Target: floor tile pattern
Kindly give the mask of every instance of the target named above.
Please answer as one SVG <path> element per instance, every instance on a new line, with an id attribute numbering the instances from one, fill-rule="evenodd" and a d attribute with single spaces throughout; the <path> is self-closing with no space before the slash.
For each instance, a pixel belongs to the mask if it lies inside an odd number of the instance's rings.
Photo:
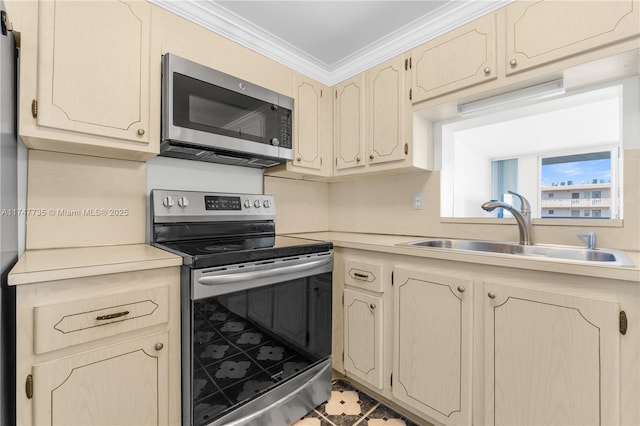
<path id="1" fill-rule="evenodd" d="M 194 305 L 194 375 L 192 392 L 194 400 L 194 425 L 206 425 L 232 407 L 245 401 L 249 398 L 264 391 L 309 365 L 311 361 L 293 350 L 291 345 L 286 345 L 260 330 L 248 321 L 236 315 L 221 305 L 210 302 Z"/>
<path id="2" fill-rule="evenodd" d="M 344 381 L 340 380 L 335 380 L 332 385 L 332 390 L 330 399 L 291 426 L 417 426 L 417 425 Z"/>

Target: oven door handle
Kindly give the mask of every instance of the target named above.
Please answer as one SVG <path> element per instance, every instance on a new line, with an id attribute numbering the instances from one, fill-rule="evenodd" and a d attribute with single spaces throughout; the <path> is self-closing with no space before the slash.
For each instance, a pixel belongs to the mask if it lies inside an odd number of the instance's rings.
<path id="1" fill-rule="evenodd" d="M 299 273 L 305 271 L 314 269 L 328 264 L 332 262 L 332 257 L 328 257 L 322 259 L 300 264 L 281 267 L 266 270 L 245 272 L 234 273 L 212 276 L 205 276 L 198 279 L 199 284 L 211 286 L 235 283 L 259 279 L 281 276 L 294 273 Z"/>

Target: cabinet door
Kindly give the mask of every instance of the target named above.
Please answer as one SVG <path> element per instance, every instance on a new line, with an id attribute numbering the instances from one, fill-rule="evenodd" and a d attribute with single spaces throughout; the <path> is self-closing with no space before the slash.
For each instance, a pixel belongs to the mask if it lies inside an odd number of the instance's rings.
<path id="1" fill-rule="evenodd" d="M 412 80 L 413 102 L 417 102 L 497 78 L 496 65 L 496 14 L 490 14 L 450 32 L 417 48 L 412 51 Z"/>
<path id="2" fill-rule="evenodd" d="M 640 2 L 635 0 L 581 1 L 518 1 L 506 7 L 506 65 L 507 75 L 570 56 L 633 36 L 640 34 Z"/>
<path id="3" fill-rule="evenodd" d="M 362 73 L 334 87 L 335 88 L 334 127 L 335 134 L 334 139 L 335 146 L 334 153 L 336 160 L 335 166 L 337 170 L 365 166 L 364 155 L 364 149 L 366 137 L 365 130 L 365 75 Z"/>
<path id="4" fill-rule="evenodd" d="M 38 71 L 38 100 L 37 125 L 109 137 L 148 144 L 150 131 L 150 82 L 155 80 L 151 78 L 151 6 L 145 2 L 108 1 L 88 2 L 64 1 L 40 1 L 39 8 Z M 151 90 L 161 90 L 158 86 Z"/>
<path id="5" fill-rule="evenodd" d="M 405 86 L 406 74 L 403 57 L 398 57 L 374 67 L 368 71 L 368 101 L 370 105 L 370 114 L 368 118 L 370 139 L 368 146 L 368 160 L 369 164 L 383 163 L 393 161 L 403 160 L 408 152 L 408 143 L 406 139 L 406 114 L 411 114 L 409 96 L 409 89 Z"/>
<path id="6" fill-rule="evenodd" d="M 324 176 L 330 176 L 332 167 L 331 160 L 332 125 L 331 109 L 332 111 L 331 89 L 314 81 L 299 75 L 295 86 L 295 120 L 294 155 L 293 166 L 308 169 L 307 173 L 318 174 Z"/>
<path id="7" fill-rule="evenodd" d="M 255 321 L 268 329 L 273 329 L 273 314 L 274 308 L 273 303 L 273 287 L 268 286 L 260 289 L 255 289 L 247 293 L 247 317 Z"/>
<path id="8" fill-rule="evenodd" d="M 484 282 L 485 354 L 485 424 L 506 425 L 578 425 L 619 424 L 619 359 L 619 307 L 617 303 L 518 288 Z"/>
<path id="9" fill-rule="evenodd" d="M 168 424 L 168 374 L 168 362 L 167 333 L 142 338 L 33 366 L 33 406 L 34 424 L 43 425 L 149 425 Z"/>
<path id="10" fill-rule="evenodd" d="M 382 363 L 383 351 L 383 301 L 381 297 L 371 296 L 360 292 L 344 289 L 344 368 L 348 375 L 353 376 L 379 389 L 383 387 Z"/>
<path id="11" fill-rule="evenodd" d="M 303 348 L 307 346 L 308 316 L 308 312 L 307 279 L 299 279 L 280 284 L 274 288 L 273 297 L 274 304 L 273 323 L 273 328 L 276 334 L 285 338 Z"/>
<path id="12" fill-rule="evenodd" d="M 327 355 L 331 354 L 332 310 L 332 283 L 330 275 L 326 276 L 321 275 L 310 278 L 310 286 L 309 290 L 310 294 L 309 313 L 309 351 L 319 357 L 323 357 Z"/>
<path id="13" fill-rule="evenodd" d="M 471 424 L 472 314 L 472 282 L 463 279 L 398 268 L 394 270 L 394 349 L 393 396 L 444 424 Z"/>

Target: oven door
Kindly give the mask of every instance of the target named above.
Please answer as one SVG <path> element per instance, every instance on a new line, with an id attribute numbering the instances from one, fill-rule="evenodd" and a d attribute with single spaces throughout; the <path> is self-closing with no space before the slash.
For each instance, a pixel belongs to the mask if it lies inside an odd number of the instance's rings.
<path id="1" fill-rule="evenodd" d="M 188 322 L 189 352 L 183 359 L 184 365 L 183 377 L 188 377 L 182 388 L 190 395 L 185 400 L 185 424 L 200 425 L 247 425 L 252 424 L 289 425 L 330 397 L 331 365 L 331 321 L 333 256 L 330 252 L 292 258 L 192 271 L 188 316 L 183 322 Z"/>

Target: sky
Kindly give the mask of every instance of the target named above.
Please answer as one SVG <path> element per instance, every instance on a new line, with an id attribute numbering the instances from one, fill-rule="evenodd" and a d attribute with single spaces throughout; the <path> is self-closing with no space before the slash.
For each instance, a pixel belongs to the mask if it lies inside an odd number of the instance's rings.
<path id="1" fill-rule="evenodd" d="M 562 182 L 573 181 L 573 184 L 581 184 L 586 180 L 589 184 L 594 179 L 602 180 L 606 183 L 610 182 L 611 176 L 611 159 L 599 159 L 595 160 L 561 163 L 551 164 L 542 166 L 542 186 L 551 186 L 553 182 Z"/>

